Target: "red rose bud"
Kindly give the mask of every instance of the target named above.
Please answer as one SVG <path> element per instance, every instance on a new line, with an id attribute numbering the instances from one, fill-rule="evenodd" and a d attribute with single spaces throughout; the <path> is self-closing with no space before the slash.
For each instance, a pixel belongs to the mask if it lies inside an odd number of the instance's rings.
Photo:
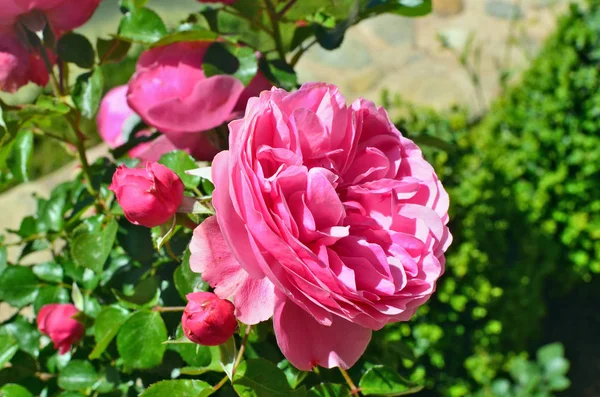
<path id="1" fill-rule="evenodd" d="M 122 208 L 127 219 L 134 224 L 149 227 L 155 227 L 168 221 L 176 212 L 183 199 L 184 185 L 178 176 L 168 168 L 156 162 L 147 162 L 145 168 L 128 168 L 121 165 L 115 172 L 109 189 L 115 193 L 118 201 Z"/>
<path id="2" fill-rule="evenodd" d="M 49 304 L 42 307 L 39 312 L 37 318 L 38 330 L 51 338 L 55 348 L 59 350 L 59 354 L 66 354 L 70 349 L 71 345 L 79 341 L 84 336 L 84 326 L 78 321 L 73 318 L 80 311 L 72 304 Z"/>
<path id="3" fill-rule="evenodd" d="M 186 294 L 188 301 L 182 317 L 182 324 L 183 330 L 188 339 L 195 343 L 203 345 L 212 346 L 220 345 L 228 340 L 234 333 L 237 326 L 237 321 L 234 315 L 234 305 L 229 301 L 218 298 L 215 294 L 207 292 L 198 292 Z"/>

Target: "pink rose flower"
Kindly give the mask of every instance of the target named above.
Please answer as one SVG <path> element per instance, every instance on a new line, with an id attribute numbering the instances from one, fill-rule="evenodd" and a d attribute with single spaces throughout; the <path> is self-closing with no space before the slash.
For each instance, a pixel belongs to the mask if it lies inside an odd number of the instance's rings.
<path id="1" fill-rule="evenodd" d="M 74 29 L 82 25 L 91 17 L 101 0 L 9 0 L 4 2 L 0 8 L 0 27 L 13 25 L 21 18 L 32 12 L 41 11 L 45 16 L 47 21 L 57 34 Z"/>
<path id="2" fill-rule="evenodd" d="M 188 301 L 182 317 L 182 326 L 184 333 L 188 339 L 195 343 L 208 346 L 214 346 L 219 345 L 227 341 L 234 333 L 237 327 L 237 321 L 234 315 L 234 305 L 229 301 L 221 299 L 212 293 L 206 292 L 191 293 L 186 295 Z"/>
<path id="3" fill-rule="evenodd" d="M 163 154 L 178 149 L 184 150 L 199 160 L 211 160 L 218 151 L 217 147 L 212 143 L 207 134 L 201 133 L 192 134 L 180 133 L 171 133 L 168 137 L 163 135 L 150 142 L 139 144 L 129 152 L 130 157 L 148 161 L 158 161 Z M 124 144 L 123 129 L 125 122 L 136 113 L 128 105 L 126 97 L 128 87 L 124 85 L 111 89 L 102 100 L 97 117 L 97 124 L 99 134 L 109 147 L 114 148 Z M 141 130 L 137 135 L 151 135 L 151 130 Z"/>
<path id="4" fill-rule="evenodd" d="M 419 148 L 396 129 L 383 109 L 361 98 L 348 107 L 336 86 L 312 83 L 292 94 L 277 88 L 249 101 L 244 118 L 230 123 L 229 150 L 217 155 L 212 166 L 212 176 L 215 187 L 212 200 L 217 213 L 196 228 L 190 245 L 192 270 L 199 272 L 221 298 L 233 298 L 237 318 L 245 324 L 254 324 L 272 317 L 277 341 L 283 353 L 293 365 L 302 370 L 309 370 L 315 366 L 348 368 L 354 364 L 366 349 L 372 332 L 392 322 L 407 321 L 435 290 L 436 282 L 444 270 L 444 253 L 452 240 L 447 226 L 449 200 L 431 165 L 425 161 Z"/>
<path id="5" fill-rule="evenodd" d="M 41 57 L 32 50 L 28 50 L 24 44 L 18 39 L 18 32 L 22 32 L 24 26 L 37 30 L 42 30 L 48 22 L 58 39 L 63 32 L 77 28 L 89 19 L 101 0 L 9 0 L 3 2 L 0 8 L 0 90 L 4 91 L 13 92 L 30 81 L 43 87 L 47 84 L 49 76 Z M 49 53 L 50 61 L 54 62 L 55 54 Z"/>
<path id="6" fill-rule="evenodd" d="M 68 352 L 73 344 L 77 343 L 83 336 L 85 330 L 83 324 L 72 318 L 80 312 L 73 304 L 47 304 L 41 308 L 37 316 L 37 322 L 40 332 L 50 337 L 56 350 L 57 348 L 60 354 L 64 354 Z"/>
<path id="7" fill-rule="evenodd" d="M 48 82 L 49 76 L 43 61 L 39 55 L 28 51 L 21 43 L 15 34 L 8 33 L 0 33 L 0 90 L 10 92 L 14 92 L 20 87 L 26 84 L 30 81 L 41 86 L 45 86 Z"/>
<path id="8" fill-rule="evenodd" d="M 147 162 L 144 168 L 128 168 L 123 165 L 119 166 L 115 172 L 109 189 L 115 193 L 117 200 L 121 206 L 127 219 L 133 224 L 145 226 L 151 228 L 167 222 L 176 212 L 183 199 L 184 186 L 180 178 L 168 168 L 156 162 Z"/>
<path id="9" fill-rule="evenodd" d="M 156 128 L 174 142 L 184 139 L 183 134 L 194 135 L 211 130 L 236 117 L 244 108 L 248 98 L 257 95 L 261 91 L 271 88 L 272 84 L 259 72 L 246 88 L 237 78 L 227 75 L 205 76 L 202 66 L 204 55 L 212 42 L 197 41 L 195 42 L 180 42 L 147 50 L 140 56 L 135 73 L 129 83 L 128 100 L 129 105 L 147 124 Z M 191 153 L 196 157 L 212 158 L 218 149 L 205 138 L 203 152 L 196 144 Z M 194 136 L 192 140 L 196 142 L 198 138 Z"/>

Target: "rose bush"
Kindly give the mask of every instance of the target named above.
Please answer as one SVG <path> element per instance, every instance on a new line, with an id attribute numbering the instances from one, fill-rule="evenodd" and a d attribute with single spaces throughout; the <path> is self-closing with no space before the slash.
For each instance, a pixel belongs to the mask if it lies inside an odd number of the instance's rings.
<path id="1" fill-rule="evenodd" d="M 77 174 L 37 200 L 37 211 L 0 237 L 0 300 L 12 311 L 0 326 L 0 394 L 41 395 L 45 397 L 167 395 L 270 397 L 291 394 L 297 397 L 408 394 L 423 387 L 390 370 L 389 363 L 367 349 L 372 332 L 394 322 L 408 320 L 433 292 L 444 267 L 444 252 L 451 240 L 447 228 L 447 195 L 417 146 L 392 126 L 384 110 L 363 99 L 348 105 L 335 86 L 318 83 L 299 86 L 295 66 L 314 43 L 331 50 L 340 46 L 346 29 L 364 19 L 385 12 L 424 16 L 432 8 L 429 0 L 406 5 L 390 0 L 367 2 L 276 1 L 192 3 L 196 8 L 182 23 L 169 27 L 143 1 L 121 0 L 117 8 L 122 14 L 117 31 L 92 43 L 82 34 L 70 31 L 89 17 L 98 1 L 49 0 L 12 2 L 0 12 L 0 80 L 3 91 L 13 91 L 30 80 L 49 86 L 33 92 L 38 98 L 22 104 L 16 96 L 0 103 L 0 189 L 29 180 L 29 158 L 46 161 L 36 150 L 39 139 L 50 139 L 78 158 Z M 109 155 L 92 161 L 87 150 L 99 137 L 110 146 Z M 409 346 L 393 359 L 411 358 Z M 212 172 L 200 167 L 199 160 L 212 162 Z M 401 361 L 407 377 L 413 376 L 408 361 Z"/>

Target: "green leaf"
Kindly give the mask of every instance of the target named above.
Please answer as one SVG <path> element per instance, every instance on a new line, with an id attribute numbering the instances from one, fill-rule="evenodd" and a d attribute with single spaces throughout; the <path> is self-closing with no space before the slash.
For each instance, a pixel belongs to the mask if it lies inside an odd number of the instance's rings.
<path id="1" fill-rule="evenodd" d="M 219 363 L 219 349 L 215 346 L 205 346 L 193 343 L 171 343 L 167 345 L 167 349 L 178 352 L 184 361 L 190 366 L 196 369 L 195 375 L 206 372 L 213 371 L 220 372 L 222 369 Z M 182 330 L 181 325 L 177 328 L 176 337 L 178 341 L 185 337 Z"/>
<path id="2" fill-rule="evenodd" d="M 100 104 L 103 92 L 104 80 L 101 67 L 96 67 L 90 72 L 84 73 L 77 78 L 72 95 L 74 103 L 81 112 L 82 115 L 87 118 L 92 119 L 96 113 Z"/>
<path id="3" fill-rule="evenodd" d="M 64 220 L 63 216 L 66 211 L 67 200 L 68 192 L 63 189 L 56 189 L 52 191 L 50 198 L 46 200 L 40 199 L 38 203 L 37 225 L 36 226 L 37 232 L 45 232 L 47 231 L 58 232 L 62 231 L 64 224 Z"/>
<path id="4" fill-rule="evenodd" d="M 33 273 L 41 280 L 53 283 L 58 283 L 62 282 L 63 278 L 63 268 L 59 264 L 52 262 L 45 262 L 36 265 L 32 267 Z"/>
<path id="5" fill-rule="evenodd" d="M 152 45 L 152 47 L 162 46 L 178 42 L 200 41 L 213 42 L 218 38 L 218 34 L 214 32 L 204 29 L 195 28 L 190 30 L 178 31 L 170 34 L 164 37 Z"/>
<path id="6" fill-rule="evenodd" d="M 213 393 L 212 385 L 200 380 L 165 380 L 153 384 L 140 395 L 140 397 L 162 397 L 166 396 L 189 397 L 205 397 Z"/>
<path id="7" fill-rule="evenodd" d="M 71 300 L 72 298 L 73 303 L 78 310 L 83 311 L 85 307 L 85 303 L 83 295 L 80 289 L 75 281 L 74 281 L 72 285 Z"/>
<path id="8" fill-rule="evenodd" d="M 65 288 L 57 286 L 45 286 L 40 289 L 33 303 L 33 306 L 35 313 L 38 313 L 41 308 L 45 305 L 53 303 L 68 303 L 70 299 L 69 292 Z"/>
<path id="9" fill-rule="evenodd" d="M 222 368 L 231 381 L 233 378 L 233 367 L 237 357 L 237 349 L 234 337 L 232 336 L 223 344 L 219 345 L 220 359 L 220 364 Z"/>
<path id="10" fill-rule="evenodd" d="M 70 32 L 60 38 L 57 44 L 57 53 L 60 59 L 67 62 L 73 63 L 82 68 L 90 68 L 94 65 L 95 55 L 93 47 L 87 38 L 81 34 Z"/>
<path id="11" fill-rule="evenodd" d="M 33 149 L 33 133 L 28 130 L 22 130 L 17 135 L 13 141 L 11 151 L 7 159 L 7 164 L 14 178 L 19 182 L 28 182 L 28 165 Z"/>
<path id="12" fill-rule="evenodd" d="M 8 129 L 3 117 L 3 110 L 1 106 L 0 107 L 0 143 L 2 142 L 5 135 L 8 131 Z"/>
<path id="13" fill-rule="evenodd" d="M 181 150 L 176 150 L 163 154 L 159 160 L 159 163 L 164 165 L 176 173 L 180 177 L 186 188 L 191 189 L 197 187 L 200 181 L 200 177 L 186 174 L 184 171 L 198 168 L 193 158 L 185 152 Z"/>
<path id="14" fill-rule="evenodd" d="M 4 324 L 0 329 L 0 335 L 10 335 L 16 340 L 20 350 L 29 353 L 32 357 L 37 357 L 39 353 L 39 340 L 40 334 L 36 326 L 30 323 L 23 316 L 18 315 L 14 321 Z"/>
<path id="15" fill-rule="evenodd" d="M 276 85 L 288 90 L 295 90 L 298 86 L 297 75 L 293 67 L 288 64 L 284 61 L 279 59 L 271 61 L 267 61 L 265 58 L 261 58 L 259 62 L 260 69 L 267 78 L 268 79 L 277 83 Z"/>
<path id="16" fill-rule="evenodd" d="M 32 303 L 36 296 L 39 286 L 39 282 L 31 268 L 22 266 L 9 266 L 0 276 L 0 300 L 6 302 L 15 307 L 20 308 L 29 304 Z"/>
<path id="17" fill-rule="evenodd" d="M 121 40 L 117 38 L 107 40 L 98 37 L 96 45 L 98 56 L 101 64 L 108 62 L 118 63 L 124 60 L 128 52 L 131 47 L 131 43 L 127 41 Z"/>
<path id="18" fill-rule="evenodd" d="M 129 312 L 126 310 L 117 306 L 111 306 L 107 307 L 104 307 L 96 317 L 94 328 L 94 336 L 96 341 L 96 345 L 90 354 L 88 359 L 97 359 L 104 352 L 121 327 L 129 317 Z"/>
<path id="19" fill-rule="evenodd" d="M 5 365 L 10 361 L 17 351 L 19 347 L 15 338 L 10 335 L 0 335 L 0 368 L 4 368 Z"/>
<path id="20" fill-rule="evenodd" d="M 554 391 L 562 391 L 566 390 L 570 387 L 571 383 L 569 379 L 564 376 L 553 376 L 553 377 L 547 380 L 547 386 L 549 390 Z"/>
<path id="21" fill-rule="evenodd" d="M 106 225 L 103 224 L 104 216 L 96 216 L 88 218 L 75 230 L 74 235 L 71 241 L 71 253 L 74 260 L 78 266 L 91 269 L 96 273 L 101 273 L 115 241 L 118 228 L 118 224 L 114 219 L 109 221 Z"/>
<path id="22" fill-rule="evenodd" d="M 0 394 L 3 397 L 33 397 L 33 394 L 29 390 L 22 386 L 18 384 L 12 384 L 8 383 L 10 384 L 6 384 L 0 388 Z"/>
<path id="23" fill-rule="evenodd" d="M 308 392 L 308 397 L 350 397 L 350 390 L 347 385 L 340 384 L 326 383 L 322 383 L 311 388 Z"/>
<path id="24" fill-rule="evenodd" d="M 8 266 L 8 254 L 6 246 L 2 246 L 1 244 L 3 240 L 3 236 L 1 237 L 0 238 L 0 273 L 1 275 Z"/>
<path id="25" fill-rule="evenodd" d="M 144 7 L 148 1 L 149 0 L 119 0 L 119 5 L 122 9 L 131 10 L 135 10 L 133 9 Z"/>
<path id="26" fill-rule="evenodd" d="M 251 359 L 240 365 L 236 373 L 233 385 L 236 392 L 242 397 L 265 397 L 288 396 L 300 396 L 305 395 L 305 389 L 301 388 L 294 391 L 291 390 L 285 375 L 276 365 L 269 361 L 264 359 Z"/>
<path id="27" fill-rule="evenodd" d="M 371 367 L 367 370 L 360 380 L 359 385 L 361 392 L 365 395 L 398 396 L 416 393 L 422 389 L 422 386 L 417 386 L 403 378 L 391 369 L 379 365 Z"/>
<path id="28" fill-rule="evenodd" d="M 115 290 L 115 294 L 122 304 L 133 309 L 137 309 L 150 306 L 150 307 L 156 305 L 160 296 L 159 281 L 153 277 L 148 277 L 137 284 L 130 294 L 125 294 Z"/>
<path id="29" fill-rule="evenodd" d="M 93 365 L 90 362 L 82 360 L 73 360 L 64 368 L 63 368 L 58 377 L 58 384 L 62 389 L 70 391 L 82 391 L 91 388 L 99 380 L 99 376 Z"/>
<path id="30" fill-rule="evenodd" d="M 277 367 L 281 369 L 284 373 L 287 379 L 289 384 L 292 389 L 296 389 L 309 373 L 309 372 L 299 370 L 292 365 L 288 360 L 283 360 L 277 364 Z"/>
<path id="31" fill-rule="evenodd" d="M 214 43 L 208 49 L 204 57 L 202 66 L 206 76 L 210 77 L 215 75 L 224 74 L 232 75 L 240 80 L 246 87 L 254 77 L 258 69 L 258 60 L 253 49 L 228 43 Z"/>
<path id="32" fill-rule="evenodd" d="M 57 395 L 57 397 L 86 397 L 85 395 L 79 392 L 71 391 L 65 391 Z"/>
<path id="33" fill-rule="evenodd" d="M 204 291 L 208 291 L 209 285 L 202 280 L 201 274 L 193 272 L 190 267 L 189 260 L 191 254 L 190 253 L 189 248 L 185 251 L 181 265 L 174 271 L 174 284 L 182 299 L 186 300 L 186 295 L 193 292 Z"/>
<path id="34" fill-rule="evenodd" d="M 123 38 L 144 43 L 152 43 L 157 41 L 167 34 L 167 28 L 159 16 L 153 11 L 147 8 L 139 8 L 132 10 L 122 17 L 119 27 L 119 35 Z"/>
<path id="35" fill-rule="evenodd" d="M 166 347 L 163 343 L 167 338 L 167 332 L 166 327 L 159 313 L 154 311 L 140 311 L 128 318 L 119 331 L 117 338 L 117 348 L 126 367 L 140 369 L 151 368 L 160 364 L 165 351 Z"/>
<path id="36" fill-rule="evenodd" d="M 564 357 L 564 348 L 562 344 L 557 342 L 543 346 L 537 352 L 537 360 L 539 364 L 541 364 L 545 371 L 549 376 L 564 375 L 568 372 L 569 366 L 569 362 Z"/>

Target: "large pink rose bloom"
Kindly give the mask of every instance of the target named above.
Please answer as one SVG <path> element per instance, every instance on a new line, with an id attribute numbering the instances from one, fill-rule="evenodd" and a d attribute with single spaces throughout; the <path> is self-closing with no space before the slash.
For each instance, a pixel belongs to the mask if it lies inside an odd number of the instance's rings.
<path id="1" fill-rule="evenodd" d="M 179 42 L 145 51 L 140 57 L 137 65 L 136 72 L 129 83 L 128 102 L 132 109 L 149 125 L 164 133 L 175 143 L 187 140 L 188 144 L 198 145 L 191 152 L 195 157 L 204 159 L 211 158 L 219 149 L 206 138 L 203 153 L 199 144 L 197 134 L 211 130 L 236 117 L 244 108 L 249 97 L 258 95 L 262 90 L 270 89 L 272 84 L 259 72 L 246 88 L 238 78 L 227 75 L 205 76 L 202 66 L 204 55 L 212 42 L 198 41 L 194 42 Z"/>
<path id="2" fill-rule="evenodd" d="M 419 148 L 396 129 L 383 109 L 361 99 L 348 106 L 336 87 L 324 84 L 307 84 L 293 94 L 277 88 L 249 101 L 244 118 L 230 123 L 229 150 L 216 155 L 212 168 L 214 187 L 213 203 L 217 213 L 196 228 L 191 244 L 191 267 L 215 288 L 215 293 L 222 298 L 233 298 L 238 319 L 247 324 L 254 324 L 272 317 L 278 344 L 289 361 L 299 369 L 308 370 L 315 366 L 348 368 L 357 361 L 366 348 L 372 332 L 391 322 L 407 321 L 431 295 L 444 269 L 444 253 L 451 241 L 447 225 L 448 197 L 430 164 L 425 161 Z"/>

